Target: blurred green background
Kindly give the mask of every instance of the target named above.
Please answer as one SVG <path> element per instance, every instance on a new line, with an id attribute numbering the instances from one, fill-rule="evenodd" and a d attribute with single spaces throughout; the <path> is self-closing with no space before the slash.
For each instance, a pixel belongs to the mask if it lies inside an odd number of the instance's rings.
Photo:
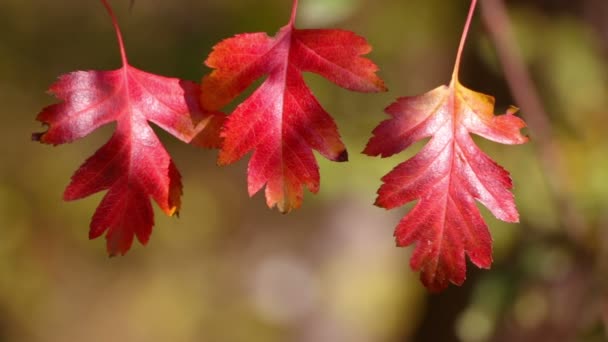
<path id="1" fill-rule="evenodd" d="M 321 192 L 316 196 L 306 195 L 303 208 L 286 216 L 267 208 L 262 194 L 249 199 L 246 192 L 246 159 L 230 167 L 215 167 L 216 152 L 186 146 L 157 130 L 180 169 L 185 187 L 180 219 L 169 218 L 156 211 L 156 224 L 148 247 L 135 244 L 126 257 L 107 258 L 104 239 L 87 240 L 88 224 L 102 194 L 75 202 L 64 203 L 60 197 L 73 171 L 110 137 L 111 125 L 76 143 L 58 147 L 44 146 L 30 141 L 30 133 L 43 130 L 34 119 L 39 110 L 55 100 L 44 91 L 60 75 L 74 70 L 111 69 L 119 67 L 118 51 L 109 18 L 98 1 L 61 0 L 47 1 L 1 0 L 0 5 L 0 142 L 0 341 L 407 341 L 607 341 L 604 324 L 608 319 L 608 136 L 608 3 L 604 0 L 549 0 L 507 1 L 518 42 L 553 125 L 556 148 L 565 162 L 565 174 L 557 191 L 548 185 L 552 170 L 542 167 L 535 141 L 523 146 L 502 146 L 477 139 L 485 150 L 512 173 L 522 224 L 503 224 L 482 209 L 494 237 L 494 265 L 490 271 L 481 271 L 469 265 L 466 284 L 430 296 L 409 267 L 410 248 L 395 248 L 391 232 L 407 208 L 388 211 L 372 206 L 381 176 L 418 149 L 414 148 L 386 160 L 359 155 L 377 122 L 387 118 L 381 111 L 397 97 L 422 93 L 448 81 L 469 1 L 421 0 L 301 0 L 297 25 L 302 28 L 339 27 L 364 35 L 375 48 L 371 55 L 391 91 L 381 94 L 350 93 L 315 75 L 306 76 L 312 89 L 337 122 L 351 155 L 350 163 L 332 163 L 321 159 Z M 214 43 L 238 33 L 263 31 L 273 34 L 289 20 L 290 0 L 231 1 L 223 0 L 137 0 L 130 12 L 128 0 L 111 0 L 121 24 L 131 64 L 149 72 L 199 81 L 206 71 L 202 64 Z M 478 11 L 466 49 L 460 78 L 464 85 L 497 97 L 497 112 L 514 102 Z M 580 217 L 576 228 L 570 225 L 556 204 L 556 191 Z"/>

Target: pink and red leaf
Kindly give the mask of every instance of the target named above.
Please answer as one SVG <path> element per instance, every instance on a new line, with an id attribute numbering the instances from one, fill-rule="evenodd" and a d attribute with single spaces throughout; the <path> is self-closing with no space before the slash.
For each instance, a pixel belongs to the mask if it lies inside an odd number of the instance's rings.
<path id="1" fill-rule="evenodd" d="M 459 285 L 464 282 L 466 275 L 466 254 L 477 267 L 490 268 L 492 261 L 491 235 L 476 205 L 476 201 L 482 202 L 498 219 L 509 222 L 517 222 L 519 218 L 511 191 L 512 182 L 508 172 L 497 164 L 476 146 L 470 135 L 472 133 L 503 144 L 520 144 L 528 141 L 519 131 L 526 126 L 521 119 L 513 115 L 516 111 L 513 107 L 504 115 L 494 116 L 494 98 L 469 90 L 460 84 L 457 77 L 458 66 L 465 35 L 463 35 L 451 86 L 441 86 L 423 95 L 401 98 L 385 110 L 392 118 L 383 122 L 377 127 L 364 152 L 369 155 L 387 157 L 400 152 L 416 142 L 430 137 L 429 141 L 419 153 L 396 167 L 382 178 L 383 184 L 378 191 L 376 205 L 388 209 L 402 206 L 413 201 L 418 201 L 396 227 L 395 234 L 397 246 L 416 245 L 410 262 L 412 269 L 421 271 L 422 283 L 432 291 L 442 291 L 450 282 Z M 465 32 L 468 28 L 475 4 L 473 0 Z"/>
<path id="2" fill-rule="evenodd" d="M 313 149 L 332 161 L 346 161 L 348 157 L 334 121 L 318 102 L 302 78 L 302 72 L 313 72 L 321 75 L 340 86 L 354 91 L 373 92 L 385 90 L 382 80 L 376 76 L 377 67 L 369 60 L 360 56 L 372 50 L 364 39 L 349 31 L 337 30 L 299 30 L 294 27 L 295 2 L 291 21 L 272 38 L 263 33 L 241 34 L 217 44 L 205 63 L 215 70 L 202 81 L 202 106 L 210 111 L 222 108 L 259 78 L 267 76 L 263 84 L 228 117 L 221 134 L 224 141 L 219 157 L 219 165 L 231 164 L 253 150 L 248 169 L 248 194 L 253 195 L 266 185 L 266 199 L 269 207 L 277 205 L 280 211 L 287 212 L 301 205 L 304 186 L 314 193 L 319 189 L 319 172 Z"/>
<path id="3" fill-rule="evenodd" d="M 147 244 L 154 222 L 150 199 L 154 199 L 161 209 L 168 215 L 173 215 L 179 211 L 182 190 L 181 177 L 169 155 L 150 126 L 151 121 L 184 142 L 190 142 L 194 136 L 206 130 L 209 123 L 223 120 L 219 115 L 202 112 L 199 105 L 200 87 L 192 82 L 150 74 L 130 66 L 127 61 L 118 25 L 107 2 L 102 0 L 113 20 L 119 42 L 123 65 L 120 69 L 111 71 L 79 71 L 64 75 L 50 88 L 50 92 L 63 102 L 46 107 L 36 118 L 48 126 L 47 132 L 33 134 L 33 138 L 41 142 L 55 145 L 72 142 L 87 135 L 102 126 L 112 122 L 116 122 L 116 129 L 110 140 L 91 157 L 77 170 L 64 194 L 64 200 L 76 200 L 104 190 L 108 190 L 92 219 L 89 237 L 94 239 L 106 232 L 107 248 L 110 255 L 123 254 L 129 250 L 135 235 L 142 244 Z M 218 145 L 218 132 L 203 134 L 199 145 Z"/>

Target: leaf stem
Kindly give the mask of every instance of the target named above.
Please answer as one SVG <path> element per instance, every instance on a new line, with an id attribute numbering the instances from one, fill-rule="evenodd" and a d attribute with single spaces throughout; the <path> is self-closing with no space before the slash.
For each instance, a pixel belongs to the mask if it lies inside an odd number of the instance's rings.
<path id="1" fill-rule="evenodd" d="M 112 9 L 107 0 L 101 0 L 102 3 L 106 9 L 111 18 L 116 34 L 117 38 L 122 61 L 123 65 L 124 66 L 128 65 L 125 48 L 124 49 L 124 44 L 122 36 L 118 22 L 116 17 Z"/>
<path id="2" fill-rule="evenodd" d="M 477 4 L 477 0 L 472 0 L 471 3 L 467 19 L 464 27 L 459 46 L 456 58 L 453 74 L 452 77 L 454 81 L 458 79 L 459 70 L 461 62 L 461 58 L 466 40 L 467 38 L 473 15 Z"/>
<path id="3" fill-rule="evenodd" d="M 290 25 L 294 26 L 296 17 L 297 14 L 298 0 L 294 0 L 293 3 L 291 15 L 290 21 Z"/>

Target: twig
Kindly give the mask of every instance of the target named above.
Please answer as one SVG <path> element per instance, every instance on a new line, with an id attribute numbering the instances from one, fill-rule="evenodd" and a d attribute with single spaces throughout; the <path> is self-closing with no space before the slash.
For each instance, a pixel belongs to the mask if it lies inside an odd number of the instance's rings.
<path id="1" fill-rule="evenodd" d="M 568 182 L 569 176 L 565 166 L 564 160 L 555 141 L 550 119 L 545 110 L 537 90 L 529 74 L 526 66 L 519 52 L 503 0 L 481 0 L 482 17 L 495 47 L 504 70 L 505 77 L 515 100 L 522 110 L 522 115 L 528 124 L 530 134 L 535 144 L 540 161 L 549 185 L 549 190 L 560 215 L 560 222 L 566 229 L 567 233 L 575 243 L 582 244 L 587 232 L 586 223 L 583 216 L 571 201 L 571 191 Z"/>

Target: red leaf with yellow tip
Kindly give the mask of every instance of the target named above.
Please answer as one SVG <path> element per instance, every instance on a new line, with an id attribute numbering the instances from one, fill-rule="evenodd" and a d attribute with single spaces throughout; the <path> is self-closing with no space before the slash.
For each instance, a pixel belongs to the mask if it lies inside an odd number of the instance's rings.
<path id="1" fill-rule="evenodd" d="M 395 168 L 382 178 L 383 184 L 379 190 L 376 205 L 388 209 L 404 205 L 412 201 L 418 201 L 410 212 L 401 220 L 394 232 L 398 246 L 416 245 L 410 263 L 413 270 L 420 270 L 422 283 L 432 291 L 442 291 L 450 282 L 461 286 L 466 277 L 465 253 L 479 268 L 490 268 L 492 261 L 491 235 L 474 201 L 482 202 L 497 218 L 507 222 L 517 222 L 519 218 L 511 191 L 512 183 L 509 174 L 476 146 L 470 135 L 472 133 L 493 141 L 505 144 L 522 144 L 528 139 L 519 132 L 526 125 L 521 119 L 513 115 L 516 110 L 512 109 L 503 115 L 494 116 L 494 98 L 469 90 L 460 84 L 457 76 L 460 56 L 475 5 L 473 1 L 458 55 L 452 81 L 449 86 L 441 86 L 423 95 L 402 98 L 387 108 L 386 112 L 393 117 L 381 123 L 376 129 L 364 152 L 369 155 L 387 157 L 403 150 L 419 140 L 430 137 L 429 141 L 418 154 Z"/>
<path id="2" fill-rule="evenodd" d="M 223 120 L 219 114 L 207 114 L 202 112 L 199 105 L 200 87 L 192 82 L 155 75 L 136 69 L 128 64 L 118 24 L 108 3 L 101 0 L 112 18 L 118 39 L 123 65 L 120 69 L 111 71 L 79 71 L 64 75 L 50 88 L 50 92 L 63 102 L 48 106 L 36 118 L 48 126 L 47 132 L 33 134 L 33 139 L 55 145 L 72 142 L 87 135 L 105 124 L 116 122 L 116 129 L 110 140 L 82 165 L 74 175 L 64 194 L 64 200 L 76 200 L 104 190 L 108 190 L 92 218 L 89 236 L 94 239 L 106 232 L 107 248 L 110 255 L 124 254 L 130 249 L 134 235 L 144 246 L 149 239 L 154 221 L 150 198 L 154 199 L 162 210 L 169 216 L 178 213 L 182 191 L 181 177 L 173 162 L 148 123 L 153 122 L 182 141 L 189 142 L 198 133 L 199 145 L 213 146 L 219 144 L 218 132 L 209 132 L 209 127 L 217 127 L 216 122 Z"/>
<path id="3" fill-rule="evenodd" d="M 219 157 L 219 164 L 226 165 L 234 162 L 253 150 L 248 169 L 248 189 L 251 196 L 266 185 L 266 199 L 269 207 L 277 206 L 280 211 L 287 212 L 301 205 L 304 186 L 315 194 L 319 188 L 319 175 L 318 166 L 313 154 L 313 148 L 332 161 L 347 161 L 346 149 L 339 136 L 335 122 L 316 100 L 302 78 L 302 72 L 307 71 L 319 74 L 340 86 L 354 91 L 373 92 L 386 90 L 382 80 L 376 76 L 377 67 L 369 60 L 360 56 L 370 52 L 371 48 L 363 38 L 345 30 L 300 30 L 293 27 L 298 1 L 294 1 L 291 21 L 272 38 L 263 33 L 242 34 L 223 41 L 215 46 L 205 64 L 215 70 L 202 81 L 202 106 L 215 111 L 227 104 L 256 80 L 267 75 L 265 82 L 230 115 L 224 125 L 221 135 L 224 140 Z"/>

